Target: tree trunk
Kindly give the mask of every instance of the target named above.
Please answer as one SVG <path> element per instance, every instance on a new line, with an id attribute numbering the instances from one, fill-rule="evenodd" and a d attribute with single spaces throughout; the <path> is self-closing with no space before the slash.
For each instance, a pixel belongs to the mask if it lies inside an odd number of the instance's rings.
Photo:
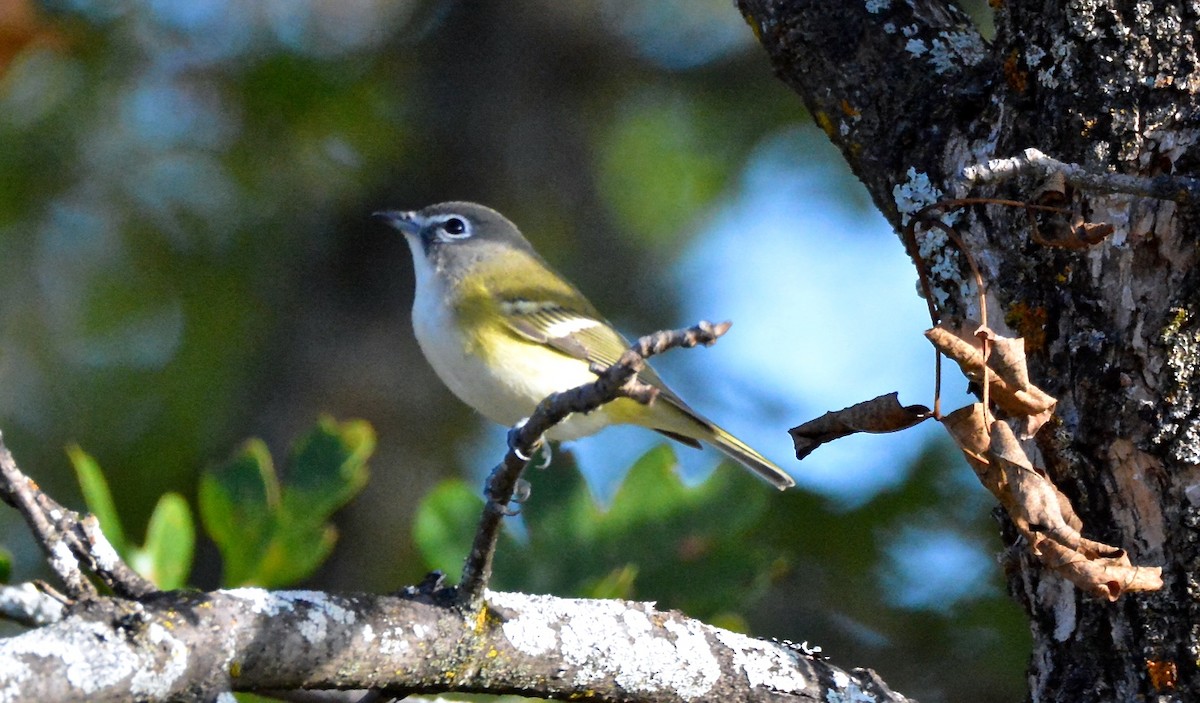
<path id="1" fill-rule="evenodd" d="M 1191 205 L 1131 195 L 1079 191 L 1072 202 L 1085 221 L 1111 223 L 1114 234 L 1089 248 L 1057 248 L 1035 241 L 1024 209 L 987 204 L 962 211 L 953 225 L 982 271 L 991 328 L 1025 338 L 1032 380 L 1058 399 L 1055 417 L 1027 448 L 1075 507 L 1087 537 L 1125 548 L 1134 564 L 1163 566 L 1164 587 L 1156 592 L 1126 594 L 1114 603 L 1083 593 L 1035 559 L 1014 530 L 1006 530 L 1008 586 L 1029 614 L 1034 643 L 1029 678 L 1033 701 L 1200 700 L 1200 588 L 1195 580 L 1200 554 L 1200 279 L 1196 265 L 1199 227 Z M 997 38 L 988 44 L 955 6 L 929 0 L 872 0 L 858 4 L 804 0 L 736 0 L 770 56 L 777 74 L 801 95 L 814 118 L 841 150 L 884 214 L 899 230 L 915 210 L 937 197 L 989 197 L 1031 200 L 1039 183 L 1028 176 L 967 190 L 960 178 L 964 167 L 1034 149 L 1094 171 L 1151 176 L 1196 174 L 1200 128 L 1200 2 L 1058 0 L 997 2 Z M 948 244 L 921 250 L 943 315 L 978 319 L 980 311 L 971 277 L 958 250 Z"/>

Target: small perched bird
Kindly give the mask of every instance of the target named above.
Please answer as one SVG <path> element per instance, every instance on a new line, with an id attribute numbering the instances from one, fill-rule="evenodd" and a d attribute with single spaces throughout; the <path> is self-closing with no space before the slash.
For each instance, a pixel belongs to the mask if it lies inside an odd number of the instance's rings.
<path id="1" fill-rule="evenodd" d="M 383 211 L 374 214 L 405 235 L 413 255 L 416 285 L 412 316 L 415 334 L 422 352 L 439 377 L 461 400 L 498 424 L 511 426 L 528 417 L 543 398 L 596 380 L 589 363 L 612 365 L 630 346 L 579 291 L 556 272 L 538 255 L 513 223 L 491 208 L 468 202 L 446 202 L 415 211 Z M 660 391 L 654 404 L 646 405 L 621 397 L 590 413 L 572 415 L 547 433 L 548 439 L 567 440 L 590 435 L 611 424 L 626 423 L 647 427 L 695 448 L 707 442 L 782 490 L 795 484 L 786 472 L 733 436 L 694 411 L 647 366 L 639 374 L 638 379 Z"/>

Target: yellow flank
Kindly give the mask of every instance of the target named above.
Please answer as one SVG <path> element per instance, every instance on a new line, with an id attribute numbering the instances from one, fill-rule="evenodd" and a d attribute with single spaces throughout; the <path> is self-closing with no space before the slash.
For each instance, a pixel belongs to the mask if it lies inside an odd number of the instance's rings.
<path id="1" fill-rule="evenodd" d="M 465 334 L 466 352 L 491 361 L 493 351 L 484 340 L 489 339 L 498 334 L 507 335 L 511 334 L 499 313 L 499 302 L 490 294 L 482 281 L 476 280 L 464 285 L 460 296 L 453 304 L 454 312 Z"/>

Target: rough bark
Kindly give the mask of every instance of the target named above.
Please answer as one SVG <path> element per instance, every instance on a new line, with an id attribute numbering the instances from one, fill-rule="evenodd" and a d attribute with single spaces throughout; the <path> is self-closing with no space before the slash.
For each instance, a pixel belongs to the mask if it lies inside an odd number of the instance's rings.
<path id="1" fill-rule="evenodd" d="M 1083 252 L 1052 248 L 1033 242 L 1024 210 L 984 205 L 962 212 L 954 224 L 983 272 L 992 327 L 1025 337 L 1033 380 L 1059 399 L 1056 416 L 1029 447 L 1076 508 L 1087 536 L 1128 549 L 1134 564 L 1163 565 L 1164 588 L 1156 593 L 1127 595 L 1114 603 L 1089 598 L 1041 566 L 1006 529 L 1008 585 L 1029 614 L 1035 644 L 1029 673 L 1033 701 L 1200 700 L 1200 592 L 1195 575 L 1200 564 L 1200 278 L 1196 265 L 1199 226 L 1191 205 L 1129 195 L 1080 192 L 1074 201 L 1087 220 L 1113 224 L 1113 236 Z M 1197 2 L 1070 0 L 992 2 L 997 8 L 997 38 L 988 44 L 951 4 L 926 0 L 872 0 L 858 4 L 806 0 L 736 0 L 782 79 L 795 89 L 897 229 L 922 205 L 944 194 L 1030 199 L 1037 184 L 1027 177 L 968 191 L 958 179 L 964 166 L 1015 155 L 1030 147 L 1101 173 L 1196 175 L 1200 121 L 1200 63 L 1197 59 L 1200 6 Z M 928 241 L 922 248 L 942 311 L 957 317 L 978 317 L 975 292 L 960 256 L 948 242 Z"/>
<path id="2" fill-rule="evenodd" d="M 164 593 L 138 601 L 103 598 L 80 603 L 64 620 L 0 642 L 0 701 L 210 701 L 228 690 L 354 689 L 383 688 L 394 694 L 444 691 L 506 693 L 573 700 L 662 702 L 709 701 L 853 700 L 902 703 L 908 699 L 891 691 L 869 670 L 847 672 L 805 654 L 800 647 L 748 638 L 643 603 L 566 599 L 510 593 L 485 593 L 486 607 L 469 614 L 433 596 L 342 595 L 308 591 L 270 592 L 258 588 L 204 593 Z"/>

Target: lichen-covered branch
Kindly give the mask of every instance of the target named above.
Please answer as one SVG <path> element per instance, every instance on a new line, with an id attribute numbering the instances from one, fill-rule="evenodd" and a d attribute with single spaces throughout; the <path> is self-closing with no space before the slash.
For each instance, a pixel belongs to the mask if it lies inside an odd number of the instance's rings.
<path id="1" fill-rule="evenodd" d="M 69 596 L 76 598 L 90 598 L 98 592 L 85 575 L 83 566 L 116 592 L 127 597 L 140 597 L 156 590 L 153 584 L 139 575 L 124 562 L 104 536 L 95 517 L 90 515 L 83 516 L 59 504 L 48 496 L 27 476 L 21 472 L 8 448 L 0 436 L 0 498 L 18 511 L 26 521 L 47 557 L 47 561 L 66 587 Z"/>
<path id="2" fill-rule="evenodd" d="M 1005 181 L 1023 175 L 1030 175 L 1041 178 L 1056 174 L 1062 175 L 1067 183 L 1097 193 L 1121 193 L 1184 203 L 1195 203 L 1200 200 L 1200 179 L 1188 177 L 1163 174 L 1151 177 L 1120 173 L 1098 172 L 1086 168 L 1078 164 L 1066 163 L 1051 157 L 1034 148 L 1027 148 L 1018 156 L 990 160 L 984 163 L 967 166 L 962 171 L 964 186 L 968 187 Z"/>
<path id="3" fill-rule="evenodd" d="M 8 703 L 57 700 L 120 701 L 208 701 L 227 690 L 378 689 L 397 694 L 446 691 L 508 693 L 567 699 L 581 695 L 592 701 L 874 701 L 882 703 L 907 701 L 866 670 L 845 671 L 788 646 L 732 633 L 644 603 L 607 600 L 583 600 L 493 592 L 485 593 L 486 608 L 475 617 L 465 616 L 450 598 L 422 592 L 409 597 L 240 589 L 206 593 L 165 592 L 140 602 L 103 598 L 90 601 L 57 623 L 0 642 L 0 699 Z"/>

